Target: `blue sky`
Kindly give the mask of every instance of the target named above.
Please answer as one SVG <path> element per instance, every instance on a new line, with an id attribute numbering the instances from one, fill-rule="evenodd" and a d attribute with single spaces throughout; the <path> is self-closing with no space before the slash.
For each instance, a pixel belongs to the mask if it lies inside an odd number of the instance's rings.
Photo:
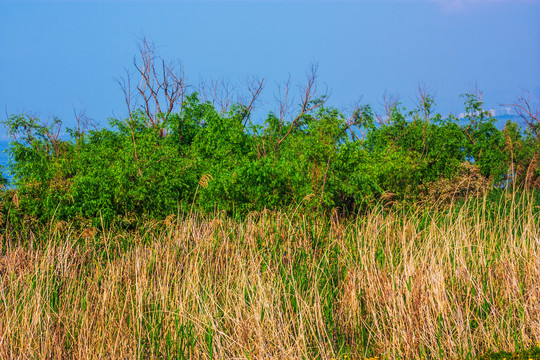
<path id="1" fill-rule="evenodd" d="M 177 59 L 183 64 L 188 84 L 197 85 L 201 79 L 225 78 L 238 86 L 249 76 L 264 77 L 266 86 L 258 106 L 260 116 L 271 110 L 278 110 L 273 98 L 281 84 L 290 76 L 292 85 L 301 83 L 311 63 L 318 63 L 319 82 L 330 90 L 330 104 L 343 109 L 358 101 L 372 104 L 377 111 L 384 92 L 397 97 L 409 108 L 415 98 L 418 85 L 423 84 L 433 93 L 441 113 L 463 111 L 459 95 L 477 87 L 482 90 L 487 107 L 503 111 L 499 104 L 514 101 L 524 89 L 540 97 L 540 0 L 498 0 L 268 1 L 20 1 L 0 0 L 0 102 L 3 120 L 6 113 L 28 112 L 44 119 L 57 115 L 69 125 L 74 121 L 73 109 L 86 109 L 87 116 L 104 125 L 110 116 L 123 117 L 127 114 L 122 93 L 115 79 L 123 77 L 125 68 L 133 71 L 132 62 L 137 52 L 137 43 L 143 36 L 155 43 L 158 55 L 165 59 Z"/>

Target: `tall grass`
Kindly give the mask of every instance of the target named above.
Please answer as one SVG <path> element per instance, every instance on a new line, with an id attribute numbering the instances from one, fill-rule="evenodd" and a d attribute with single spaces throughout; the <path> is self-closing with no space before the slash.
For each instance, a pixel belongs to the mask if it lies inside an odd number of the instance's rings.
<path id="1" fill-rule="evenodd" d="M 540 210 L 528 196 L 509 195 L 496 204 L 481 198 L 469 200 L 466 204 L 441 211 L 434 208 L 400 211 L 377 208 L 365 216 L 341 221 L 332 216 L 271 212 L 253 213 L 241 222 L 216 213 L 213 217 L 196 216 L 142 224 L 133 232 L 113 228 L 81 232 L 68 224 L 54 224 L 23 236 L 4 230 L 0 268 L 0 358 L 177 358 L 181 359 L 270 358 L 297 359 L 359 357 L 461 359 L 474 358 L 489 351 L 516 351 L 540 342 Z"/>

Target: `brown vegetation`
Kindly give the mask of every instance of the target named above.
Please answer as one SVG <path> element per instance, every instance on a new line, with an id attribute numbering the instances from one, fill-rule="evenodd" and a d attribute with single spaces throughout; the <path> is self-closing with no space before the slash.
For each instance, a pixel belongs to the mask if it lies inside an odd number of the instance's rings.
<path id="1" fill-rule="evenodd" d="M 50 231 L 42 229 L 47 241 L 24 244 L 24 238 L 4 233 L 0 267 L 0 358 L 68 358 L 85 359 L 108 358 L 270 358 L 275 359 L 351 357 L 470 359 L 491 350 L 514 350 L 540 342 L 540 212 L 527 197 L 509 197 L 492 206 L 482 197 L 444 213 L 431 210 L 403 213 L 377 211 L 351 221 L 268 212 L 250 214 L 245 221 L 235 221 L 220 213 L 211 218 L 169 216 L 165 222 L 149 222 L 130 233 L 119 230 L 77 230 L 68 224 L 52 225 Z"/>

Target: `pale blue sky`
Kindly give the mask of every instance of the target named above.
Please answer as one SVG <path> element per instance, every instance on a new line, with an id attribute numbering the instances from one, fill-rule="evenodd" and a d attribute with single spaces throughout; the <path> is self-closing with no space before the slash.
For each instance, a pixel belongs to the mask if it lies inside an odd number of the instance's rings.
<path id="1" fill-rule="evenodd" d="M 126 113 L 123 95 L 114 79 L 124 75 L 124 68 L 131 69 L 133 57 L 137 54 L 137 41 L 144 35 L 156 44 L 158 54 L 165 59 L 179 59 L 184 66 L 188 83 L 197 85 L 200 79 L 224 77 L 239 85 L 247 76 L 265 77 L 266 85 L 259 108 L 263 113 L 278 109 L 272 99 L 277 92 L 276 83 L 285 81 L 290 74 L 293 85 L 299 83 L 312 62 L 318 63 L 320 83 L 327 85 L 331 93 L 330 104 L 344 108 L 361 98 L 363 103 L 370 103 L 377 109 L 384 91 L 399 96 L 406 106 L 415 99 L 417 84 L 424 84 L 434 92 L 439 112 L 462 112 L 460 95 L 477 86 L 483 93 L 487 106 L 498 109 L 499 103 L 512 102 L 525 88 L 540 97 L 540 1 L 469 0 L 381 1 L 180 1 L 12 1 L 0 0 L 0 105 L 9 113 L 28 112 L 44 118 L 55 115 L 69 124 L 74 121 L 73 108 L 86 108 L 86 115 L 106 125 L 108 116 L 124 117 Z"/>

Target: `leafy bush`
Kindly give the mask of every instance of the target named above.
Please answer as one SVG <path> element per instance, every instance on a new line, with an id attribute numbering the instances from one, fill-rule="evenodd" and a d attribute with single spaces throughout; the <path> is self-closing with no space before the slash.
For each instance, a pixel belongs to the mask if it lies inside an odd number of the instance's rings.
<path id="1" fill-rule="evenodd" d="M 108 223 L 117 219 L 135 219 L 144 216 L 159 218 L 194 209 L 205 212 L 222 211 L 239 214 L 271 208 L 294 206 L 322 210 L 337 208 L 350 212 L 358 211 L 373 201 L 384 200 L 390 203 L 465 196 L 469 193 L 477 193 L 505 181 L 513 171 L 518 182 L 540 186 L 538 169 L 539 142 L 529 127 L 523 131 L 515 123 L 508 123 L 502 131 L 497 128 L 477 96 L 466 94 L 465 109 L 468 115 L 464 122 L 452 116 L 443 119 L 439 114 L 431 116 L 432 99 L 424 98 L 424 108 L 408 112 L 398 104 L 392 107 L 389 119 L 376 125 L 370 108 L 365 106 L 352 123 L 337 109 L 325 106 L 323 98 L 311 100 L 313 107 L 304 106 L 294 120 L 287 122 L 270 113 L 262 125 L 254 125 L 246 121 L 249 115 L 245 105 L 234 105 L 226 112 L 220 112 L 209 102 L 201 102 L 196 92 L 184 98 L 180 112 L 168 114 L 149 121 L 147 112 L 135 111 L 125 120 L 111 119 L 109 128 L 83 132 L 67 129 L 68 139 L 60 138 L 61 122 L 56 119 L 48 126 L 28 115 L 12 115 L 5 123 L 14 139 L 10 149 L 13 159 L 14 190 L 4 191 L 4 203 L 12 203 L 16 193 L 17 205 L 8 213 L 14 222 L 26 215 L 42 221 L 54 218 L 63 220 L 79 218 Z M 467 177 L 476 184 L 472 191 L 462 189 Z M 357 135 L 360 130 L 366 134 L 363 140 Z"/>

